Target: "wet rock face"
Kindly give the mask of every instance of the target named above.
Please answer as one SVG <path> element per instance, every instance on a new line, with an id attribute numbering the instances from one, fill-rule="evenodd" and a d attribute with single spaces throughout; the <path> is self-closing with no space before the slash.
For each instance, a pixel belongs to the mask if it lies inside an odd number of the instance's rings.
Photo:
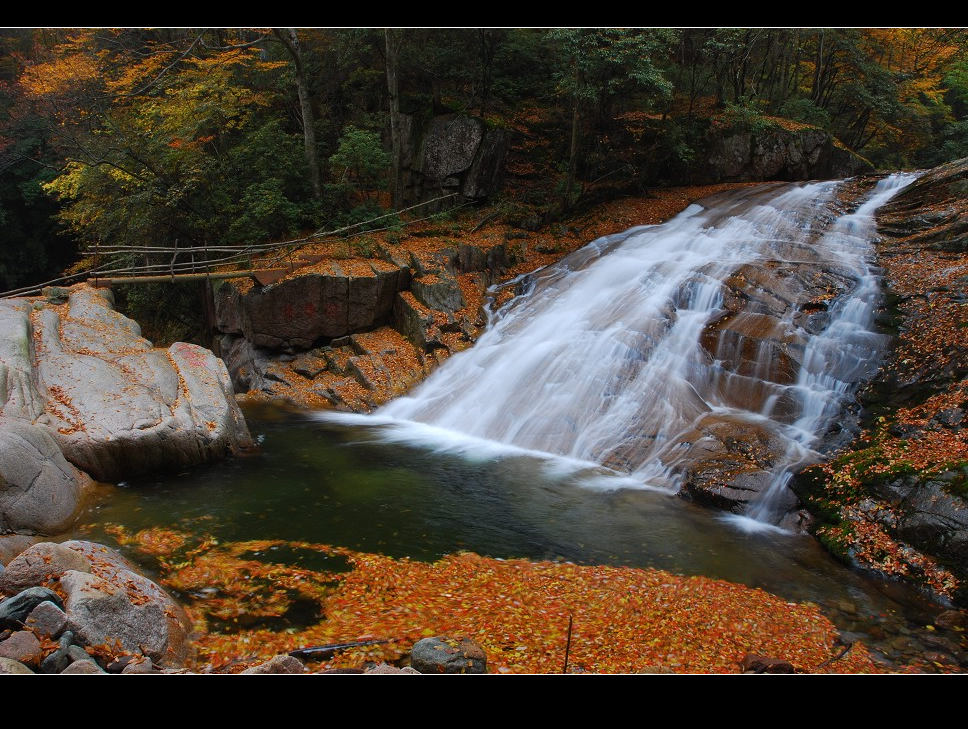
<path id="1" fill-rule="evenodd" d="M 968 218 L 965 214 L 965 200 L 968 196 L 968 157 L 935 168 L 924 175 L 900 193 L 877 213 L 879 232 L 893 240 L 904 240 L 906 244 L 931 250 L 968 253 Z"/>
<path id="2" fill-rule="evenodd" d="M 3 302 L 0 306 L 0 474 L 0 529 L 53 534 L 68 524 L 90 482 L 87 474 L 108 482 L 155 469 L 187 466 L 214 460 L 250 441 L 225 365 L 209 351 L 191 344 L 177 343 L 165 350 L 155 349 L 140 334 L 138 324 L 113 310 L 111 291 L 80 285 L 65 289 L 48 290 L 46 297 Z"/>
<path id="3" fill-rule="evenodd" d="M 710 414 L 698 421 L 693 431 L 681 435 L 678 440 L 683 444 L 678 462 L 683 464 L 683 495 L 704 505 L 740 513 L 772 483 L 773 477 L 769 472 L 782 448 L 779 438 L 767 429 L 726 416 Z M 784 511 L 796 508 L 797 498 L 791 494 L 790 502 L 782 505 Z"/>
<path id="4" fill-rule="evenodd" d="M 833 466 L 853 475 L 850 493 L 844 494 L 828 476 L 811 469 L 794 483 L 821 524 L 822 533 L 838 535 L 833 550 L 870 568 L 914 582 L 968 605 L 968 500 L 964 414 L 968 409 L 968 332 L 964 325 L 968 286 L 968 158 L 930 169 L 878 210 L 878 263 L 883 269 L 886 298 L 879 322 L 894 335 L 892 351 L 874 380 L 861 394 L 860 402 L 871 414 L 865 439 L 854 441 Z M 859 541 L 864 534 L 877 536 L 879 546 L 890 544 L 895 565 Z"/>

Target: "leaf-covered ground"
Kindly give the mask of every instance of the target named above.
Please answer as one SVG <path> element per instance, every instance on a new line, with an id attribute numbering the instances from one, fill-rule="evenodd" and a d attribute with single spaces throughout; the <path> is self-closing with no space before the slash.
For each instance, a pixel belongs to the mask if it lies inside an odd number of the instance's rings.
<path id="1" fill-rule="evenodd" d="M 312 664 L 314 670 L 338 667 L 358 667 L 369 661 L 400 661 L 422 637 L 444 634 L 474 638 L 487 653 L 489 673 L 562 673 L 570 618 L 572 625 L 568 672 L 618 673 L 649 672 L 700 673 L 740 673 L 740 662 L 747 653 L 785 659 L 801 673 L 866 673 L 886 670 L 872 661 L 864 645 L 856 642 L 843 656 L 836 629 L 814 604 L 790 602 L 761 590 L 703 577 L 682 577 L 659 570 L 496 559 L 465 552 L 449 555 L 432 564 L 318 544 L 276 541 L 249 541 L 223 544 L 162 529 L 145 530 L 132 534 L 117 526 L 111 530 L 121 543 L 159 561 L 160 581 L 187 601 L 197 635 L 196 671 L 235 672 L 260 661 L 301 647 L 360 640 L 386 639 L 391 642 L 348 650 L 328 661 Z M 273 555 L 301 553 L 333 562 L 333 570 L 313 570 L 293 566 Z"/>

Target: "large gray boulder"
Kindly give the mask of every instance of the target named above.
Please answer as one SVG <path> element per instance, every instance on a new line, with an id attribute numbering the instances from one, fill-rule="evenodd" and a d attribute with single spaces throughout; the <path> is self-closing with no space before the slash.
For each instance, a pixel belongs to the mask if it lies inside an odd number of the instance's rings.
<path id="1" fill-rule="evenodd" d="M 133 566 L 117 553 L 100 544 L 71 540 L 63 545 L 83 555 L 90 565 L 90 572 L 68 570 L 60 579 L 60 585 L 67 596 L 65 604 L 69 630 L 88 645 L 117 644 L 126 652 L 143 654 L 162 666 L 183 665 L 189 654 L 189 623 L 183 610 L 160 586 L 134 571 Z"/>
<path id="2" fill-rule="evenodd" d="M 67 466 L 51 447 L 51 437 L 66 460 L 100 480 L 113 481 L 162 468 L 178 468 L 213 460 L 250 443 L 250 437 L 234 396 L 225 365 L 209 351 L 191 344 L 177 343 L 165 350 L 154 348 L 142 337 L 137 323 L 114 311 L 111 291 L 82 285 L 48 292 L 45 298 L 4 302 L 0 306 L 0 448 L 1 489 L 15 493 L 16 503 L 10 506 L 11 497 L 0 500 L 0 529 L 53 533 L 65 527 L 88 481 Z"/>
<path id="3" fill-rule="evenodd" d="M 0 531 L 17 531 L 55 533 L 68 528 L 85 495 L 93 483 L 89 476 L 75 467 L 66 460 L 52 435 L 43 428 L 21 420 L 0 416 Z"/>

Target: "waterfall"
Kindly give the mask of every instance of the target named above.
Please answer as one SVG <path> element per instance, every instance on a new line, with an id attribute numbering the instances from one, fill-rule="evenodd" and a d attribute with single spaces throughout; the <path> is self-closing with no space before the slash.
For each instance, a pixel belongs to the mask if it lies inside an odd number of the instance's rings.
<path id="1" fill-rule="evenodd" d="M 623 482 L 676 491 L 730 449 L 752 453 L 744 482 L 757 482 L 745 514 L 760 521 L 777 521 L 782 514 L 787 479 L 794 468 L 821 458 L 815 449 L 859 381 L 873 374 L 883 340 L 870 329 L 879 288 L 869 262 L 875 209 L 915 176 L 900 174 L 882 180 L 856 209 L 843 213 L 842 182 L 777 183 L 723 193 L 691 206 L 665 224 L 639 227 L 594 241 L 559 262 L 516 281 L 520 294 L 496 313 L 475 346 L 450 358 L 412 393 L 388 404 L 376 413 L 378 419 L 440 434 L 445 432 L 476 446 L 534 451 L 603 466 L 628 476 Z"/>

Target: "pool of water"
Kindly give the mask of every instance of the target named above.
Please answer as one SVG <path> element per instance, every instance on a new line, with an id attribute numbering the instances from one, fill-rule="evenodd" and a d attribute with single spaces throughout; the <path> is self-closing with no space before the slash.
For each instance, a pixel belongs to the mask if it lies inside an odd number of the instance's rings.
<path id="1" fill-rule="evenodd" d="M 759 587 L 788 599 L 816 602 L 848 637 L 859 637 L 889 661 L 902 660 L 925 650 L 938 650 L 937 634 L 923 628 L 943 608 L 898 585 L 869 578 L 838 563 L 811 537 L 770 530 L 750 533 L 716 513 L 660 491 L 630 487 L 627 479 L 611 478 L 593 469 L 550 467 L 547 460 L 531 454 L 495 453 L 471 456 L 412 443 L 390 442 L 382 435 L 387 426 L 337 423 L 263 407 L 245 412 L 253 435 L 261 443 L 258 452 L 180 473 L 139 479 L 113 487 L 83 517 L 74 536 L 116 545 L 105 524 L 120 524 L 132 531 L 157 526 L 212 534 L 221 541 L 272 539 L 323 543 L 428 561 L 461 549 L 484 555 L 658 568 L 685 575 L 703 575 Z M 313 569 L 311 554 L 304 551 L 289 556 L 292 562 Z M 924 644 L 921 634 L 935 641 Z M 288 559 L 282 552 L 274 560 Z"/>

